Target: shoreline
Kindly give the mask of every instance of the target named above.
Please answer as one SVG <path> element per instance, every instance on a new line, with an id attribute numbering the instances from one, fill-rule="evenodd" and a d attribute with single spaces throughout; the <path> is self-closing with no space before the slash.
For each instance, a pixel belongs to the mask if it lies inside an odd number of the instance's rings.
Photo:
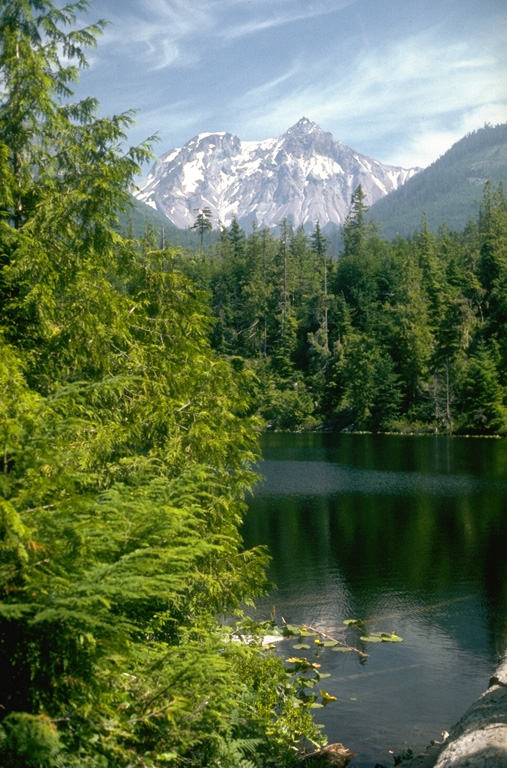
<path id="1" fill-rule="evenodd" d="M 435 742 L 429 745 L 425 751 L 401 763 L 402 768 L 507 768 L 507 652 L 500 660 L 490 680 L 487 688 L 469 708 L 451 729 L 447 738 L 441 743 Z"/>

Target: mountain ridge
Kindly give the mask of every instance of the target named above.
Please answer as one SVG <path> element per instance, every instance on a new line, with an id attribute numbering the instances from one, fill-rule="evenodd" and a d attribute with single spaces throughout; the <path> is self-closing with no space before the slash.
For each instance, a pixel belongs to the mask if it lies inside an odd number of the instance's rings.
<path id="1" fill-rule="evenodd" d="M 227 226 L 235 217 L 242 226 L 248 226 L 254 219 L 259 226 L 275 227 L 285 217 L 290 218 L 295 226 L 313 227 L 317 219 L 323 227 L 329 224 L 341 225 L 348 213 L 353 192 L 361 183 L 368 206 L 396 189 L 422 169 L 386 165 L 356 151 L 339 141 L 304 116 L 279 137 L 255 141 L 244 141 L 230 132 L 200 133 L 182 147 L 172 149 L 160 156 L 135 193 L 135 197 L 161 213 L 179 228 L 187 228 L 194 223 L 197 209 L 210 208 L 215 223 Z"/>
<path id="2" fill-rule="evenodd" d="M 407 237 L 420 227 L 423 212 L 429 229 L 436 230 L 445 223 L 450 230 L 462 231 L 470 219 L 477 219 L 485 182 L 490 180 L 494 185 L 507 184 L 507 122 L 493 126 L 488 124 L 467 134 L 455 143 L 440 157 L 399 188 L 375 203 L 366 216 L 379 224 L 381 234 L 389 239 L 399 234 Z"/>

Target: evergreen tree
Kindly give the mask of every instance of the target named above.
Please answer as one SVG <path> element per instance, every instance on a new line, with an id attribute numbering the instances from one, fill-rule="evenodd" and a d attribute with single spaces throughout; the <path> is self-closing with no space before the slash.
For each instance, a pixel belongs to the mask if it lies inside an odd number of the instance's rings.
<path id="1" fill-rule="evenodd" d="M 255 479 L 250 466 L 257 455 L 257 421 L 249 416 L 251 377 L 217 356 L 210 347 L 211 322 L 204 296 L 180 273 L 168 269 L 172 254 L 118 235 L 118 212 L 128 204 L 130 184 L 149 152 L 147 145 L 125 151 L 121 146 L 131 115 L 99 119 L 95 100 L 69 103 L 77 69 L 70 62 L 85 63 L 82 47 L 93 43 L 102 23 L 80 31 L 65 31 L 88 4 L 81 0 L 59 11 L 49 0 L 8 0 L 0 12 L 0 27 L 6 31 L 0 43 L 0 164 L 3 171 L 0 204 L 0 553 L 0 762 L 20 767 L 34 764 L 77 766 L 237 766 L 246 758 L 239 745 L 248 742 L 258 764 L 287 763 L 306 737 L 321 740 L 308 712 L 294 709 L 295 695 L 282 664 L 253 646 L 230 642 L 233 629 L 222 626 L 216 616 L 236 609 L 264 589 L 266 557 L 262 550 L 244 551 L 239 532 L 245 493 Z"/>
<path id="2" fill-rule="evenodd" d="M 411 412 L 415 418 L 423 395 L 427 389 L 431 354 L 433 343 L 433 335 L 429 315 L 427 297 L 425 291 L 424 276 L 412 243 L 408 243 L 399 237 L 395 244 L 395 254 L 397 279 L 393 285 L 393 295 L 386 307 L 386 313 L 389 319 L 388 343 L 391 356 L 401 377 L 403 384 L 405 412 Z"/>
<path id="3" fill-rule="evenodd" d="M 366 196 L 360 184 L 354 192 L 351 199 L 350 211 L 344 222 L 342 231 L 344 246 L 344 255 L 348 256 L 360 254 L 364 246 L 368 231 L 372 226 L 364 220 L 369 207 L 365 203 Z"/>
<path id="4" fill-rule="evenodd" d="M 280 276 L 279 280 L 280 284 L 280 333 L 282 338 L 284 337 L 286 330 L 289 307 L 289 291 L 288 287 L 289 275 L 289 266 L 288 262 L 290 257 L 289 244 L 290 239 L 293 233 L 292 223 L 285 217 L 280 224 L 279 253 Z"/>
<path id="5" fill-rule="evenodd" d="M 232 248 L 232 256 L 236 263 L 241 262 L 245 255 L 246 239 L 245 232 L 240 227 L 236 217 L 233 217 L 231 224 L 227 231 L 227 236 Z"/>
<path id="6" fill-rule="evenodd" d="M 423 214 L 421 230 L 416 234 L 415 241 L 417 249 L 419 265 L 422 271 L 425 290 L 428 297 L 430 317 L 438 325 L 445 303 L 445 264 L 442 256 L 442 252 L 437 243 L 437 237 L 430 231 L 425 214 Z"/>
<path id="7" fill-rule="evenodd" d="M 490 183 L 486 183 L 479 218 L 480 255 L 478 265 L 479 278 L 484 292 L 484 303 L 487 309 L 487 319 L 485 325 L 485 333 L 499 348 L 501 360 L 500 372 L 502 384 L 507 385 L 507 212 L 507 205 L 501 183 L 495 191 Z"/>
<path id="8" fill-rule="evenodd" d="M 398 376 L 395 371 L 393 361 L 372 339 L 363 334 L 351 333 L 346 342 L 339 367 L 339 374 L 342 393 L 334 418 L 348 426 L 376 431 L 388 429 L 399 413 L 402 396 Z"/>
<path id="9" fill-rule="evenodd" d="M 457 399 L 457 389 L 466 351 L 468 350 L 478 323 L 470 301 L 463 296 L 459 296 L 448 304 L 444 315 L 435 333 L 435 343 L 433 355 L 433 361 L 434 369 L 432 391 L 435 407 L 435 421 L 437 429 L 442 425 L 447 430 L 452 432 L 455 419 L 454 410 Z"/>
<path id="10" fill-rule="evenodd" d="M 505 404 L 505 391 L 500 383 L 494 355 L 484 344 L 480 344 L 468 361 L 460 387 L 460 393 L 461 429 L 482 433 L 503 433 L 507 428 L 507 408 Z"/>
<path id="11" fill-rule="evenodd" d="M 245 312 L 248 318 L 247 335 L 251 349 L 254 355 L 260 355 L 266 358 L 268 353 L 268 344 L 272 341 L 270 331 L 272 320 L 270 316 L 270 308 L 273 302 L 273 294 L 274 290 L 272 278 L 276 245 L 275 239 L 266 227 L 260 231 L 255 226 L 247 241 L 245 275 L 242 293 L 242 300 Z"/>
<path id="12" fill-rule="evenodd" d="M 202 209 L 197 209 L 199 211 L 195 221 L 191 228 L 196 230 L 199 234 L 200 240 L 200 247 L 202 252 L 203 246 L 203 242 L 205 233 L 212 231 L 213 227 L 211 220 L 212 216 L 212 213 L 208 206 Z"/>
<path id="13" fill-rule="evenodd" d="M 490 182 L 486 182 L 479 215 L 479 233 L 481 237 L 481 254 L 479 266 L 479 272 L 482 283 L 488 292 L 492 290 L 499 276 L 505 257 L 506 222 L 507 216 L 507 203 L 504 196 L 502 184 L 495 190 Z"/>
<path id="14" fill-rule="evenodd" d="M 324 339 L 324 353 L 327 354 L 329 350 L 328 317 L 328 260 L 326 239 L 323 235 L 321 230 L 319 221 L 317 219 L 311 238 L 312 249 L 321 263 L 323 268 L 323 283 L 322 287 L 323 295 L 323 313 L 322 328 Z"/>

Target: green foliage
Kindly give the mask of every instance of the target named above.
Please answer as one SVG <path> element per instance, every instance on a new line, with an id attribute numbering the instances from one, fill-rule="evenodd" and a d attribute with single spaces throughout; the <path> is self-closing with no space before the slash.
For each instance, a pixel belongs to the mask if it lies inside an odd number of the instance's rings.
<path id="1" fill-rule="evenodd" d="M 191 228 L 196 230 L 199 234 L 201 251 L 203 246 L 203 241 L 205 233 L 212 231 L 212 224 L 211 220 L 212 214 L 211 210 L 207 206 L 201 210 L 199 212 L 195 222 L 194 223 Z"/>
<path id="2" fill-rule="evenodd" d="M 361 636 L 360 640 L 364 642 L 390 642 L 394 643 L 403 642 L 403 639 L 398 636 L 395 632 L 389 633 L 376 632 L 372 632 L 369 636 Z"/>
<path id="3" fill-rule="evenodd" d="M 348 342 L 343 360 L 338 370 L 338 374 L 342 382 L 343 392 L 340 402 L 340 411 L 345 411 L 353 422 L 375 431 L 385 431 L 398 415 L 402 396 L 398 376 L 395 371 L 394 364 L 390 356 L 377 347 L 372 338 L 360 334 L 351 336 Z"/>
<path id="4" fill-rule="evenodd" d="M 467 431 L 478 433 L 504 433 L 507 429 L 507 407 L 505 403 L 505 391 L 500 383 L 498 373 L 493 354 L 481 343 L 478 348 L 465 364 L 463 373 L 460 383 L 460 406 L 462 425 Z"/>
<path id="5" fill-rule="evenodd" d="M 414 753 L 412 749 L 409 748 L 399 755 L 395 755 L 393 758 L 395 766 L 402 765 L 403 761 L 410 760 L 414 757 Z"/>
<path id="6" fill-rule="evenodd" d="M 477 225 L 471 221 L 463 234 L 452 233 L 444 226 L 433 233 L 424 214 L 412 238 L 398 237 L 391 243 L 379 236 L 375 225 L 367 220 L 362 189 L 356 190 L 344 229 L 344 249 L 337 262 L 326 259 L 326 244 L 318 223 L 309 240 L 301 229 L 294 233 L 288 220 L 281 223 L 279 236 L 255 228 L 248 238 L 235 221 L 216 247 L 203 256 L 199 266 L 200 286 L 209 290 L 216 323 L 212 337 L 215 348 L 222 354 L 242 357 L 258 377 L 254 389 L 258 413 L 270 428 L 291 430 L 312 429 L 318 426 L 377 431 L 404 430 L 416 423 L 421 430 L 442 432 L 506 433 L 504 415 L 507 387 L 507 311 L 505 285 L 507 278 L 507 207 L 501 185 L 497 189 L 487 183 Z M 487 349 L 484 372 L 471 382 L 480 345 Z M 182 270 L 195 275 L 188 262 L 180 261 Z"/>
<path id="7" fill-rule="evenodd" d="M 2 9 L 0 136 L 1 189 L 0 212 L 0 674 L 1 748 L 4 765 L 79 766 L 193 766 L 285 765 L 317 730 L 307 712 L 295 712 L 285 666 L 257 643 L 236 643 L 217 617 L 240 609 L 266 588 L 264 549 L 245 551 L 239 532 L 246 494 L 256 478 L 251 468 L 258 455 L 258 421 L 251 413 L 252 371 L 245 365 L 233 365 L 210 348 L 211 320 L 206 296 L 175 267 L 180 254 L 160 249 L 152 232 L 138 242 L 119 233 L 119 212 L 128 205 L 130 184 L 149 153 L 148 145 L 126 150 L 120 148 L 132 116 L 100 118 L 93 98 L 70 104 L 77 68 L 85 64 L 83 48 L 93 43 L 103 23 L 78 31 L 67 31 L 88 4 L 80 0 L 60 11 L 49 1 L 8 2 Z M 232 259 L 240 260 L 239 245 L 231 237 Z"/>
<path id="8" fill-rule="evenodd" d="M 366 223 L 365 218 L 368 208 L 364 202 L 366 197 L 362 189 L 360 184 L 352 195 L 350 211 L 344 222 L 343 229 L 344 251 L 344 256 L 356 256 L 360 255 L 365 245 L 368 227 Z"/>
<path id="9" fill-rule="evenodd" d="M 62 746 L 56 728 L 47 716 L 41 715 L 36 716 L 21 712 L 11 712 L 3 721 L 0 727 L 0 757 L 3 768 L 56 768 L 62 764 L 59 759 L 62 750 Z"/>
<path id="10" fill-rule="evenodd" d="M 435 231 L 445 222 L 452 232 L 463 231 L 471 218 L 475 219 L 479 212 L 482 187 L 488 179 L 495 186 L 507 180 L 507 123 L 496 125 L 488 125 L 467 135 L 455 144 L 431 165 L 421 171 L 395 191 L 377 201 L 372 207 L 366 218 L 377 221 L 385 237 L 394 238 L 398 232 L 407 238 L 418 228 L 423 210 L 425 212 L 430 226 Z"/>

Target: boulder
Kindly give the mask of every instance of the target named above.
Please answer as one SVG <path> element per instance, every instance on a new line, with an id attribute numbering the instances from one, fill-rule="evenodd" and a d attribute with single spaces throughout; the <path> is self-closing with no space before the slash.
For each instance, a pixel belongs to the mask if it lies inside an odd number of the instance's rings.
<path id="1" fill-rule="evenodd" d="M 340 743 L 335 743 L 327 746 L 305 756 L 302 761 L 301 765 L 305 768 L 344 768 L 356 754 L 346 748 Z"/>
<path id="2" fill-rule="evenodd" d="M 500 663 L 490 681 L 487 689 L 472 705 L 451 730 L 445 742 L 440 745 L 434 744 L 423 754 L 402 763 L 403 768 L 453 768 L 507 768 L 507 655 Z"/>

